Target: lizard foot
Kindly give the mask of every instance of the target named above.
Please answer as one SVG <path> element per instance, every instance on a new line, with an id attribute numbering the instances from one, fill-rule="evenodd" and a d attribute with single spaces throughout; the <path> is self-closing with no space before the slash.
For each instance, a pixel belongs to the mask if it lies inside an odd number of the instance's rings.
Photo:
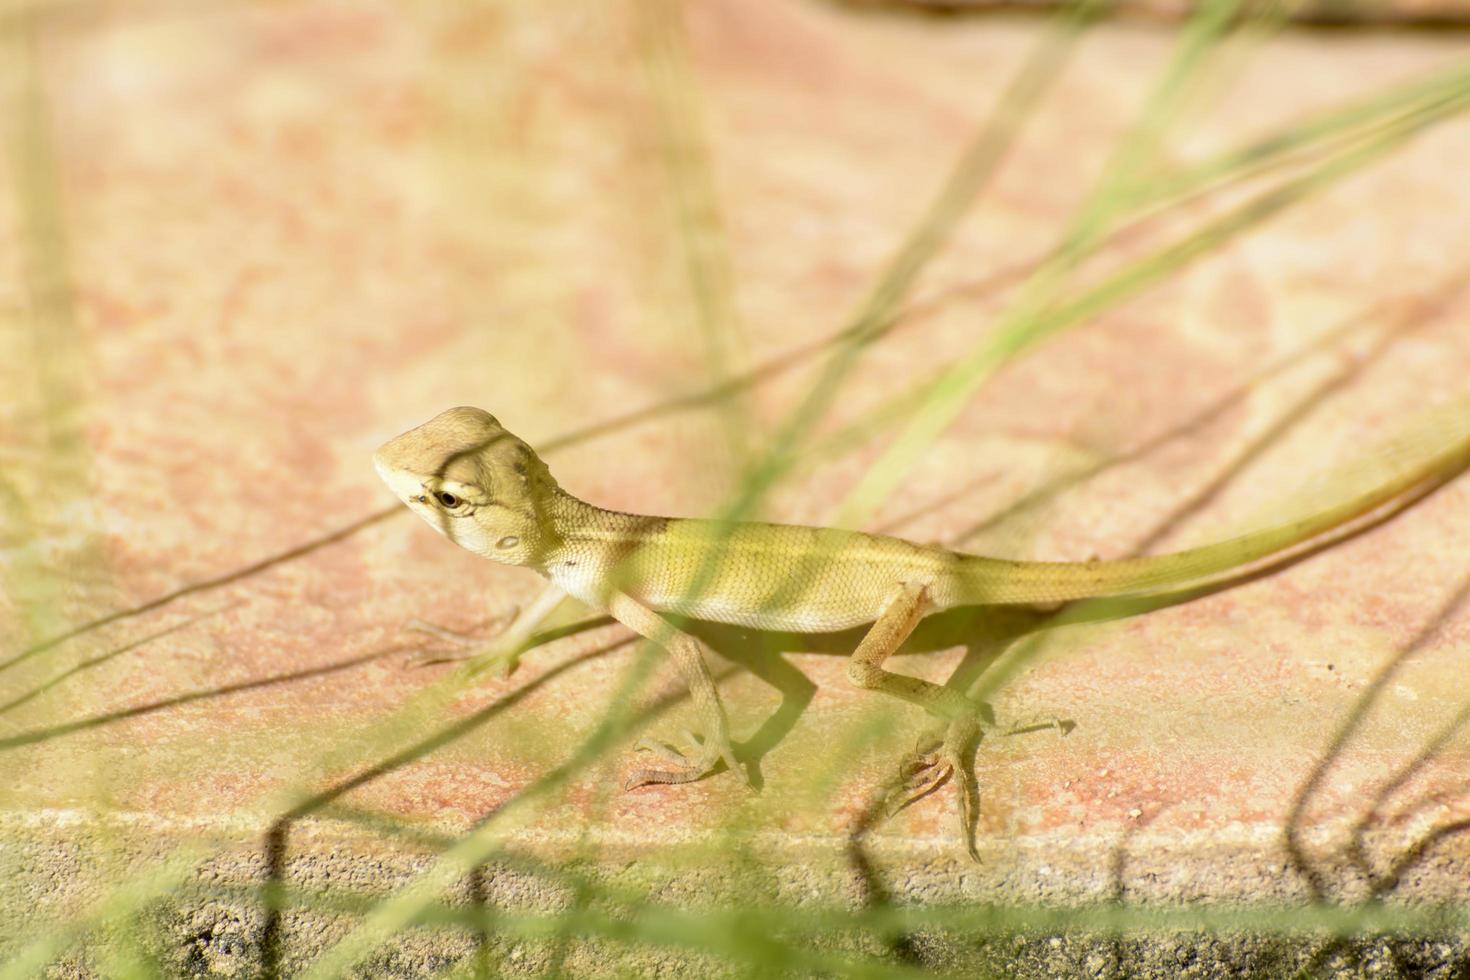
<path id="1" fill-rule="evenodd" d="M 477 661 L 477 671 L 489 670 L 502 678 L 510 675 L 518 664 L 520 649 L 500 649 L 496 644 L 481 652 L 474 649 L 503 630 L 518 615 L 518 608 L 513 606 L 509 611 L 490 621 L 486 626 L 472 634 L 460 633 L 417 619 L 405 624 L 405 630 L 426 634 L 435 638 L 454 649 L 450 651 L 440 648 L 425 649 L 409 655 L 402 663 L 402 668 L 411 669 L 446 663 Z"/>
<path id="2" fill-rule="evenodd" d="M 907 755 L 900 764 L 900 782 L 890 794 L 886 805 L 887 814 L 891 816 L 935 791 L 947 782 L 952 774 L 952 767 L 941 755 L 942 738 L 931 734 L 920 735 L 913 751 Z"/>
<path id="3" fill-rule="evenodd" d="M 900 781 L 887 800 L 887 814 L 891 816 L 939 789 L 952 778 L 958 783 L 961 835 L 971 859 L 979 861 L 975 840 L 975 829 L 979 806 L 978 784 L 973 769 L 975 752 L 984 730 L 994 724 L 993 714 L 986 710 L 980 718 L 968 718 L 941 723 L 937 728 L 920 736 L 913 751 L 900 763 Z M 1055 729 L 1063 737 L 1076 727 L 1075 721 L 1051 716 L 1037 716 L 1010 726 L 997 734 L 1011 736 Z"/>
<path id="4" fill-rule="evenodd" d="M 639 768 L 628 775 L 624 782 L 624 791 L 652 784 L 673 784 L 693 782 L 715 771 L 722 762 L 730 771 L 746 776 L 744 770 L 737 765 L 732 748 L 728 743 L 721 745 L 714 740 L 701 738 L 693 732 L 685 731 L 683 736 L 690 749 L 684 751 L 667 742 L 645 737 L 635 747 L 635 752 L 648 752 L 670 762 L 670 768 Z"/>
<path id="5" fill-rule="evenodd" d="M 900 765 L 900 784 L 888 800 L 887 811 L 890 816 L 936 791 L 952 778 L 959 786 L 959 803 L 962 839 L 971 858 L 979 862 L 975 841 L 975 825 L 979 807 L 978 785 L 973 770 L 974 754 L 982 734 L 982 724 L 975 718 L 965 718 L 946 722 L 942 736 L 930 733 L 920 737 L 913 752 Z"/>

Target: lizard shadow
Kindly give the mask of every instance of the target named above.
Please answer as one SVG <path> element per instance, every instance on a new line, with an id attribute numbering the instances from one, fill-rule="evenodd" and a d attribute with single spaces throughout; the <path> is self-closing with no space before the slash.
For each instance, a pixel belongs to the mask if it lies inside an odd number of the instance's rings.
<path id="1" fill-rule="evenodd" d="M 761 763 L 765 756 L 788 736 L 813 699 L 817 685 L 786 658 L 787 653 L 820 654 L 849 658 L 870 628 L 866 625 L 841 631 L 809 633 L 755 629 L 691 620 L 683 625 L 718 654 L 760 679 L 781 694 L 782 701 L 753 734 L 735 745 L 736 755 L 747 767 L 753 787 L 764 785 Z M 896 656 L 934 654 L 964 646 L 962 664 L 974 663 L 980 670 L 1017 639 L 1039 626 L 1047 614 L 1030 610 L 977 606 L 952 609 L 925 618 L 897 651 Z"/>
<path id="2" fill-rule="evenodd" d="M 783 656 L 795 652 L 848 658 L 866 633 L 866 627 L 826 633 L 798 633 L 756 630 L 692 621 L 685 626 L 718 653 L 782 692 L 783 702 L 751 737 L 736 744 L 736 755 L 749 768 L 754 786 L 761 786 L 760 764 L 763 757 L 786 737 L 808 705 L 817 686 Z M 1048 628 L 1056 619 L 1056 611 L 1018 607 L 966 606 L 940 612 L 923 620 L 896 653 L 894 658 L 935 654 L 962 648 L 961 659 L 952 672 L 947 685 L 963 691 L 1003 653 L 1021 638 Z M 859 900 L 864 906 L 881 907 L 893 904 L 894 898 L 863 844 L 866 834 L 888 816 L 886 792 L 870 797 L 849 830 L 845 855 L 855 873 Z M 1167 604 L 1160 596 L 1142 600 L 1112 602 L 1107 609 L 1096 608 L 1088 619 L 1074 618 L 1070 622 L 1123 618 Z M 885 938 L 885 944 L 899 961 L 919 965 L 924 959 L 915 937 L 901 930 Z M 1197 589 L 1170 597 L 1177 603 L 1201 596 L 1206 590 Z M 1072 726 L 1070 720 L 1059 723 L 1064 733 Z"/>

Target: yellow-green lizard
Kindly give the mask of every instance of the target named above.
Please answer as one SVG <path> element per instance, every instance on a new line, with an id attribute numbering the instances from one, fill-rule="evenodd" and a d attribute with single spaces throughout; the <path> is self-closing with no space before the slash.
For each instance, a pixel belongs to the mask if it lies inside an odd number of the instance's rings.
<path id="1" fill-rule="evenodd" d="M 963 605 L 1049 605 L 1082 598 L 1139 595 L 1198 584 L 1299 546 L 1419 490 L 1435 487 L 1470 465 L 1470 436 L 1451 441 L 1424 462 L 1351 499 L 1308 517 L 1210 545 L 1164 555 L 1110 561 L 1064 562 L 1015 561 L 961 553 L 881 535 L 809 526 L 655 517 L 604 510 L 562 491 L 536 452 L 482 410 L 459 406 L 389 441 L 373 456 L 376 470 L 403 503 L 456 544 L 495 561 L 532 568 L 550 580 L 550 588 L 517 618 L 498 644 L 510 667 L 535 626 L 568 594 L 666 648 L 688 684 L 704 730 L 690 739 L 687 753 L 653 742 L 670 765 L 633 771 L 625 786 L 694 781 L 723 765 L 744 776 L 734 754 L 725 713 L 706 663 L 703 642 L 666 617 L 686 617 L 763 629 L 824 633 L 872 623 L 850 658 L 847 673 L 852 683 L 915 703 L 947 724 L 938 748 L 918 751 L 908 765 L 907 800 L 919 798 L 952 775 L 958 781 L 967 843 L 978 793 L 966 759 L 980 733 L 982 707 L 957 690 L 884 670 L 884 663 L 925 615 Z"/>

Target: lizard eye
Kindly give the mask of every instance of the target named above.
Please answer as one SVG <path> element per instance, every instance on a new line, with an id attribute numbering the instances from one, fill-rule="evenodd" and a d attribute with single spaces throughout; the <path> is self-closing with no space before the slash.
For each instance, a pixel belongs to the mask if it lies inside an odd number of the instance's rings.
<path id="1" fill-rule="evenodd" d="M 451 509 L 457 507 L 460 502 L 460 498 L 453 494 L 445 491 L 440 491 L 435 494 L 436 499 L 444 508 Z"/>

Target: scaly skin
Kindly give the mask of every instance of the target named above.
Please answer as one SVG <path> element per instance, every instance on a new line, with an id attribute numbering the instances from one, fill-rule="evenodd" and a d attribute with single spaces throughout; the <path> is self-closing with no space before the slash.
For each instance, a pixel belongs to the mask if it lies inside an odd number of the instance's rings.
<path id="1" fill-rule="evenodd" d="M 686 759 L 665 745 L 660 753 L 674 758 L 673 768 L 637 770 L 628 786 L 697 780 L 723 763 L 738 773 L 723 709 L 704 660 L 701 641 L 665 620 L 663 613 L 762 629 L 825 632 L 874 623 L 848 665 L 852 682 L 917 704 L 949 723 L 940 748 L 908 763 L 910 802 L 952 775 L 961 781 L 962 820 L 969 852 L 976 789 L 964 757 L 977 736 L 981 707 L 954 690 L 881 669 L 883 664 L 923 616 L 957 606 L 1054 603 L 1090 597 L 1139 595 L 1200 584 L 1300 546 L 1404 497 L 1445 482 L 1470 464 L 1470 436 L 1453 441 L 1423 464 L 1354 498 L 1303 519 L 1207 546 L 1170 554 L 1114 561 L 1028 562 L 976 556 L 890 537 L 836 529 L 751 522 L 726 523 L 619 513 L 596 507 L 562 491 L 534 451 L 481 409 L 453 408 L 383 445 L 374 456 L 375 467 L 388 485 L 412 510 L 452 541 L 489 559 L 535 569 L 560 591 L 535 603 L 535 617 L 545 616 L 562 592 L 612 616 L 668 649 L 687 681 L 705 727 Z M 523 640 L 535 622 L 518 622 L 509 632 Z"/>

